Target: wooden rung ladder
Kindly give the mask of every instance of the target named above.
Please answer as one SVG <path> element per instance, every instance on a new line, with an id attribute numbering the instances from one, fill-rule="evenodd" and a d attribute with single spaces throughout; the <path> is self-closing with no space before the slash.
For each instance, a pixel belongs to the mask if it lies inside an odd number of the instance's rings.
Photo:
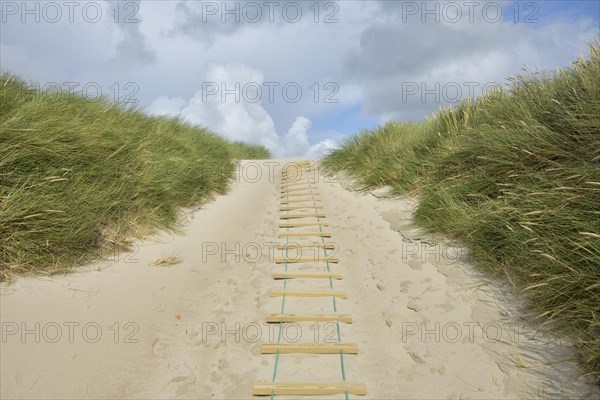
<path id="1" fill-rule="evenodd" d="M 334 243 L 326 243 L 324 238 L 332 237 L 331 233 L 322 231 L 329 227 L 329 223 L 320 221 L 327 216 L 318 210 L 323 210 L 315 176 L 318 165 L 307 160 L 290 164 L 282 173 L 280 189 L 279 224 L 278 238 L 286 238 L 276 245 L 278 250 L 286 250 L 285 257 L 275 257 L 275 264 L 286 263 L 285 271 L 272 273 L 273 279 L 329 279 L 329 290 L 291 290 L 284 284 L 282 289 L 275 289 L 270 292 L 270 297 L 283 297 L 281 313 L 266 314 L 266 323 L 284 324 L 303 322 L 323 322 L 352 323 L 352 315 L 333 313 L 329 314 L 313 313 L 295 314 L 283 313 L 285 297 L 325 298 L 334 297 L 334 311 L 336 311 L 335 298 L 347 299 L 347 292 L 333 289 L 333 279 L 340 280 L 344 278 L 341 273 L 331 271 L 329 263 L 338 263 L 338 259 L 329 255 L 327 250 L 335 250 L 338 246 Z M 260 382 L 253 384 L 253 396 L 300 396 L 357 395 L 362 396 L 366 395 L 366 387 L 364 383 L 345 382 L 345 374 L 343 382 Z M 356 343 L 263 343 L 260 349 L 261 354 L 290 354 L 337 355 L 342 358 L 342 372 L 343 370 L 343 354 L 355 355 L 360 351 Z M 314 263 L 307 271 L 301 267 L 294 271 L 288 271 L 287 264 Z M 301 249 L 323 249 L 323 253 L 310 257 L 302 256 Z M 296 258 L 287 254 L 289 249 L 298 251 Z M 302 243 L 289 242 L 296 239 Z"/>
<path id="2" fill-rule="evenodd" d="M 292 243 L 282 244 L 278 244 L 277 247 L 278 250 L 292 249 L 309 248 L 335 249 L 335 244 L 333 243 L 321 243 L 317 242 L 311 243 L 298 243 L 290 242 Z"/>
<path id="3" fill-rule="evenodd" d="M 352 316 L 348 314 L 301 314 L 279 313 L 275 313 L 273 314 L 267 314 L 266 319 L 266 323 L 307 322 L 324 322 L 337 321 L 350 324 L 352 323 Z"/>
<path id="4" fill-rule="evenodd" d="M 282 200 L 280 204 L 282 206 L 289 204 L 298 203 L 302 203 L 309 202 L 314 204 L 315 203 L 321 203 L 321 200 L 317 199 L 297 199 L 295 200 Z"/>
<path id="5" fill-rule="evenodd" d="M 347 393 L 353 395 L 366 395 L 366 388 L 364 384 L 360 383 L 350 383 L 346 382 L 334 383 L 306 382 L 288 383 L 290 382 L 274 382 L 270 383 L 258 383 L 253 386 L 253 395 L 258 396 L 282 395 L 289 396 L 317 396 L 343 394 Z"/>
<path id="6" fill-rule="evenodd" d="M 325 222 L 307 222 L 295 221 L 297 222 L 280 223 L 279 227 L 282 228 L 300 227 L 311 226 L 329 226 L 329 223 Z"/>
<path id="7" fill-rule="evenodd" d="M 314 188 L 315 187 L 307 186 L 309 187 L 302 188 L 284 189 L 281 190 L 281 194 L 282 194 L 307 190 Z"/>
<path id="8" fill-rule="evenodd" d="M 321 262 L 338 263 L 338 258 L 330 257 L 311 257 L 287 258 L 283 258 L 279 257 L 275 259 L 275 264 L 282 264 L 287 262 L 288 264 L 299 263 Z"/>
<path id="9" fill-rule="evenodd" d="M 289 174 L 284 174 L 282 177 L 282 184 L 294 183 L 299 182 L 306 183 L 307 181 L 311 181 L 312 175 L 315 171 L 313 170 L 298 170 L 293 173 Z"/>
<path id="10" fill-rule="evenodd" d="M 314 181 L 310 181 L 302 180 L 302 181 L 286 183 L 282 183 L 281 188 L 293 187 L 301 185 L 316 185 L 316 182 Z"/>
<path id="11" fill-rule="evenodd" d="M 282 344 L 272 343 L 261 345 L 261 354 L 277 354 L 275 353 L 284 354 L 340 354 L 341 351 L 345 354 L 358 354 L 358 345 L 345 343 L 328 343 L 324 344 L 316 343 L 286 343 Z"/>
<path id="12" fill-rule="evenodd" d="M 296 214 L 282 214 L 280 215 L 280 219 L 289 219 L 306 218 L 310 218 L 308 217 L 315 218 L 326 218 L 325 214 L 321 213 L 300 213 Z"/>
<path id="13" fill-rule="evenodd" d="M 280 297 L 285 295 L 287 297 L 335 297 L 343 299 L 347 299 L 347 293 L 344 291 L 326 291 L 300 290 L 278 289 L 272 289 L 271 292 L 271 297 Z"/>
<path id="14" fill-rule="evenodd" d="M 278 238 L 287 237 L 331 237 L 331 233 L 327 232 L 283 232 L 278 234 Z"/>
<path id="15" fill-rule="evenodd" d="M 278 210 L 281 212 L 289 211 L 302 210 L 312 210 L 323 209 L 323 207 L 322 206 L 310 205 L 303 205 L 299 206 L 290 206 L 282 207 Z"/>
<path id="16" fill-rule="evenodd" d="M 280 199 L 285 199 L 289 197 L 293 197 L 310 196 L 319 196 L 319 193 L 314 193 L 310 192 L 308 193 L 295 193 L 280 195 Z"/>
<path id="17" fill-rule="evenodd" d="M 339 280 L 343 279 L 342 273 L 320 272 L 285 272 L 283 273 L 273 273 L 273 279 L 330 279 L 328 278 Z"/>

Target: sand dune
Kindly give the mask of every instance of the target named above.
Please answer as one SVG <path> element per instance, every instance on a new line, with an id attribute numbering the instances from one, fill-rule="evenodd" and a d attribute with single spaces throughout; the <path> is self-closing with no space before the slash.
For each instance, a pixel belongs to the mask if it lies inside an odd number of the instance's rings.
<path id="1" fill-rule="evenodd" d="M 282 254 L 272 247 L 279 242 L 279 182 L 284 159 L 262 162 L 244 161 L 230 192 L 190 213 L 180 235 L 166 235 L 136 243 L 136 251 L 91 265 L 69 275 L 46 278 L 22 278 L 10 285 L 2 284 L 0 315 L 2 323 L 0 398 L 250 398 L 254 382 L 271 380 L 276 356 L 260 354 L 260 344 L 276 340 L 277 329 L 264 323 L 266 314 L 279 312 L 282 298 L 270 297 L 270 290 L 282 288 L 271 276 L 282 269 L 272 261 Z M 332 240 L 338 248 L 334 255 L 340 260 L 331 269 L 344 275 L 334 289 L 348 292 L 349 298 L 337 302 L 339 312 L 352 315 L 354 323 L 341 326 L 342 341 L 359 344 L 360 353 L 344 358 L 347 380 L 366 383 L 368 399 L 415 398 L 510 398 L 555 397 L 598 398 L 598 389 L 585 381 L 565 340 L 543 331 L 529 321 L 509 288 L 475 271 L 465 250 L 455 244 L 425 236 L 410 223 L 414 199 L 388 199 L 381 191 L 367 193 L 344 189 L 350 184 L 320 177 L 317 183 Z M 281 355 L 279 362 L 277 381 L 341 381 L 339 357 L 314 355 Z M 331 312 L 331 302 L 322 299 L 288 298 L 285 312 Z M 298 341 L 309 343 L 332 334 L 327 323 L 298 323 Z M 181 261 L 173 265 L 155 265 L 155 260 L 175 255 Z M 323 282 L 293 281 L 294 289 L 314 288 Z M 311 271 L 311 264 L 301 264 L 297 271 Z"/>

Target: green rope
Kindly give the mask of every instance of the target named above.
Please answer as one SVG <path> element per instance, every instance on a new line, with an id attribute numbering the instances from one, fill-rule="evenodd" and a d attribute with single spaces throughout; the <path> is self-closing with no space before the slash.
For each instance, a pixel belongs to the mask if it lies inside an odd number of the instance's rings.
<path id="1" fill-rule="evenodd" d="M 340 358 L 342 377 L 344 382 L 346 382 L 346 378 L 345 367 L 344 363 L 343 350 L 340 350 Z M 326 261 L 327 271 L 331 272 L 329 260 L 328 262 L 327 258 L 328 254 L 325 241 L 325 239 L 322 235 L 321 237 L 323 245 L 323 249 Z M 336 326 L 338 339 L 338 343 L 341 343 L 341 335 L 339 323 L 339 320 L 336 320 Z M 320 222 L 320 218 L 318 217 L 318 213 L 317 204 L 315 200 L 314 196 L 312 196 L 313 200 L 313 204 L 315 207 L 315 211 L 317 215 L 317 222 Z M 334 312 L 337 312 L 336 300 L 335 296 L 332 296 L 333 302 L 333 306 Z M 329 276 L 330 289 L 333 289 L 333 280 L 331 276 Z M 346 390 L 345 395 L 346 400 L 350 399 L 349 398 L 349 394 Z M 322 226 L 319 223 L 319 229 L 322 234 L 323 231 Z M 310 182 L 309 185 L 310 188 Z"/>
<path id="2" fill-rule="evenodd" d="M 288 258 L 289 236 L 286 236 L 285 256 L 284 282 L 284 290 L 286 289 L 287 285 Z M 279 350 L 278 348 L 276 355 L 273 376 L 272 381 L 275 382 L 276 378 L 277 371 L 279 358 Z M 279 324 L 278 340 L 277 341 L 278 345 L 281 341 L 283 326 L 283 316 Z M 281 314 L 285 313 L 284 312 L 286 294 L 285 296 L 285 292 L 282 297 Z M 272 390 L 270 398 L 273 400 L 275 396 L 274 390 Z M 289 217 L 290 211 L 289 209 L 285 211 Z M 287 195 L 285 199 L 289 200 L 289 195 Z M 286 229 L 287 232 L 289 232 L 289 225 Z"/>
<path id="3" fill-rule="evenodd" d="M 289 235 L 286 236 L 285 259 L 284 290 L 287 285 L 288 257 Z M 326 261 L 327 271 L 331 272 L 330 264 L 327 258 L 328 254 L 324 237 L 322 235 L 321 237 L 323 245 L 323 249 Z M 340 350 L 340 358 L 342 377 L 344 382 L 346 382 L 346 377 L 343 353 L 343 350 Z M 273 375 L 273 383 L 275 380 L 278 366 L 279 356 L 279 350 L 277 350 Z M 277 344 L 280 344 L 283 326 L 283 319 L 280 319 L 278 338 Z M 338 340 L 338 342 L 341 342 L 341 335 L 340 331 L 339 320 L 336 320 L 336 325 Z M 311 195 L 317 216 L 317 222 L 321 222 L 318 213 L 317 204 L 313 195 Z M 281 312 L 283 315 L 285 302 L 285 293 L 283 293 Z M 334 312 L 337 312 L 336 298 L 332 295 Z M 330 288 L 333 289 L 333 280 L 331 276 L 329 276 L 329 280 Z M 307 174 L 307 181 L 309 189 L 313 188 Z M 273 400 L 276 394 L 272 390 L 270 398 Z M 346 390 L 345 395 L 346 400 L 350 399 L 347 391 Z M 319 224 L 319 229 L 322 234 L 323 231 L 322 226 Z M 289 192 L 285 199 L 289 200 Z M 288 208 L 287 212 L 288 216 L 290 211 Z M 289 232 L 289 226 L 285 229 Z"/>

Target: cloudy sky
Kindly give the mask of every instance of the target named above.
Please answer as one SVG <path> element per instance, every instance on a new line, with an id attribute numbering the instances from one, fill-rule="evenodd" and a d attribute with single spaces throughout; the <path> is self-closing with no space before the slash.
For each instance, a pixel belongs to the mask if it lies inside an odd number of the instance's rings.
<path id="1" fill-rule="evenodd" d="M 318 1 L 153 1 L 1 1 L 0 67 L 48 90 L 82 91 L 91 98 L 100 93 L 122 102 L 135 102 L 149 113 L 175 115 L 204 126 L 228 138 L 263 144 L 277 156 L 317 156 L 350 135 L 392 119 L 420 120 L 439 108 L 506 82 L 506 78 L 521 71 L 524 66 L 546 68 L 566 66 L 580 54 L 587 54 L 586 43 L 599 36 L 600 5 L 598 1 Z"/>

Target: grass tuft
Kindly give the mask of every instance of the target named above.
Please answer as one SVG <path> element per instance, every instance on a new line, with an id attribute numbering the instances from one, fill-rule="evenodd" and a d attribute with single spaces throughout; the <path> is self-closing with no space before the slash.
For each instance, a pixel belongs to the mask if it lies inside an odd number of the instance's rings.
<path id="1" fill-rule="evenodd" d="M 104 99 L 92 100 L 66 94 L 43 94 L 30 89 L 21 79 L 5 73 L 0 78 L 0 247 L 0 280 L 9 280 L 16 274 L 44 274 L 63 273 L 75 267 L 103 256 L 114 255 L 129 247 L 129 238 L 146 236 L 159 229 L 176 230 L 181 208 L 205 201 L 212 193 L 224 193 L 234 172 L 236 159 L 268 158 L 268 151 L 262 147 L 229 142 L 203 128 L 191 125 L 177 118 L 146 116 L 141 110 L 123 107 Z"/>
<path id="2" fill-rule="evenodd" d="M 179 264 L 183 261 L 181 257 L 177 256 L 169 256 L 161 258 L 160 258 L 153 261 L 152 265 L 157 266 L 170 267 Z"/>
<path id="3" fill-rule="evenodd" d="M 389 123 L 377 129 L 352 137 L 325 158 L 322 165 L 330 172 L 346 170 L 366 186 L 390 185 L 397 194 L 419 194 L 420 202 L 415 214 L 415 221 L 432 232 L 441 233 L 464 242 L 472 251 L 477 264 L 506 277 L 525 293 L 531 304 L 547 322 L 576 335 L 582 360 L 591 375 L 600 379 L 600 228 L 600 42 L 596 41 L 590 45 L 590 57 L 577 59 L 568 69 L 555 71 L 538 71 L 515 76 L 508 90 L 497 90 L 474 100 L 467 100 L 453 108 L 443 109 L 422 123 Z"/>

